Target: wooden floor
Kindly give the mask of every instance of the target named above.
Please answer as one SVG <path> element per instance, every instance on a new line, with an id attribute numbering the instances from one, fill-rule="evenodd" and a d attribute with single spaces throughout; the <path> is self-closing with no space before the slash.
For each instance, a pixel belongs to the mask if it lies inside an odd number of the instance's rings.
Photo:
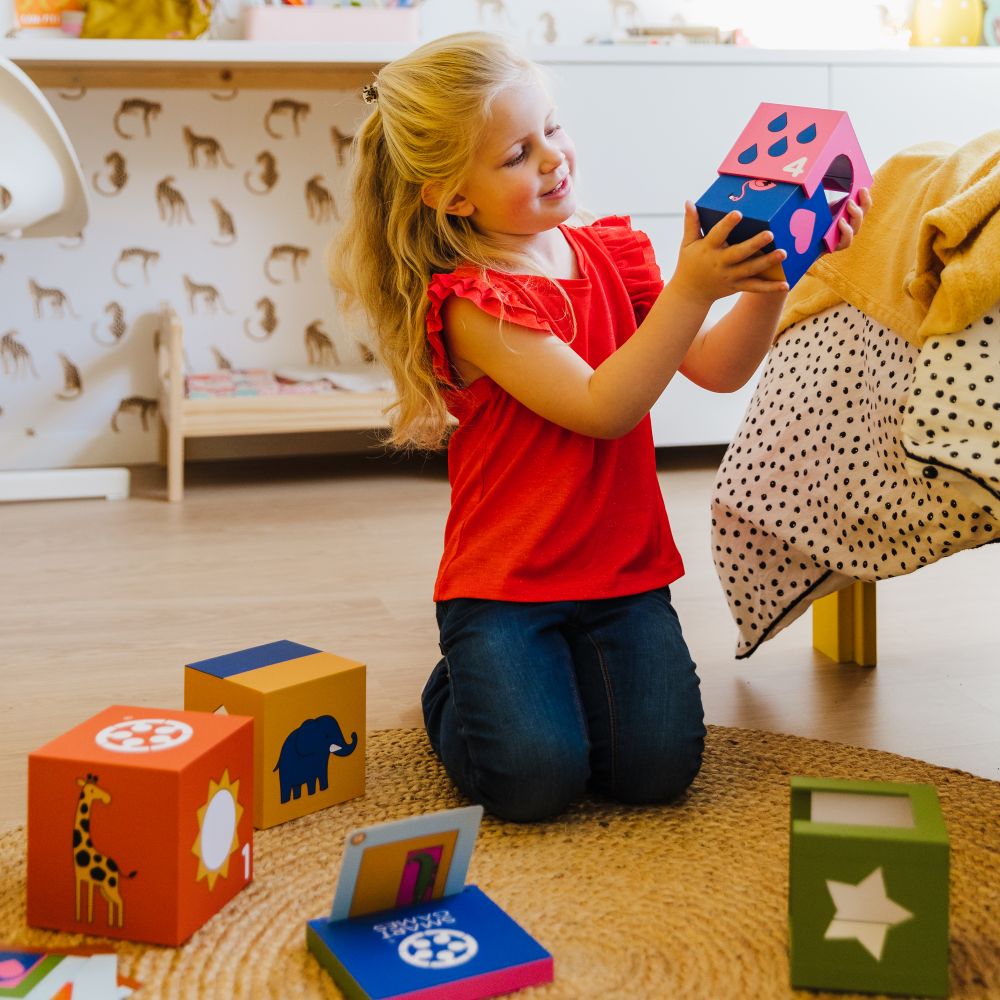
<path id="1" fill-rule="evenodd" d="M 287 637 L 367 663 L 370 729 L 418 726 L 420 686 L 438 657 L 431 591 L 449 497 L 444 459 L 403 459 L 375 455 L 190 465 L 187 496 L 182 504 L 163 503 L 164 474 L 154 466 L 133 470 L 133 496 L 127 501 L 78 500 L 0 506 L 3 552 L 0 654 L 0 829 L 24 821 L 26 756 L 30 750 L 112 703 L 181 708 L 184 663 Z M 810 619 L 803 617 L 744 662 L 733 659 L 736 632 L 711 562 L 708 503 L 720 449 L 669 450 L 660 454 L 661 481 L 688 572 L 673 594 L 701 675 L 708 722 L 786 732 L 884 749 L 1000 780 L 1000 545 L 964 553 L 878 587 L 879 667 L 836 666 L 811 649 Z"/>

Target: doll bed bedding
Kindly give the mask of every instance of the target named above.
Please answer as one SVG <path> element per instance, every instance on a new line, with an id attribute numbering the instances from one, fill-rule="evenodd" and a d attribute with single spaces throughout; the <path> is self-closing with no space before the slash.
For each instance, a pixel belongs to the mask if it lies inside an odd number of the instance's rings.
<path id="1" fill-rule="evenodd" d="M 737 657 L 745 657 L 804 612 L 812 601 L 857 580 L 874 581 L 908 573 L 948 555 L 998 539 L 1000 528 L 1000 267 L 1000 131 L 991 132 L 961 147 L 932 142 L 901 151 L 877 170 L 872 190 L 874 204 L 850 249 L 821 258 L 790 295 L 776 341 L 744 421 L 722 463 L 712 502 L 715 566 L 739 630 Z"/>
<path id="2" fill-rule="evenodd" d="M 805 612 L 812 601 L 857 580 L 875 581 L 909 573 L 946 556 L 1000 539 L 1000 308 L 996 307 L 961 333 L 929 338 L 921 350 L 846 302 L 788 329 L 775 344 L 742 425 L 721 464 L 712 500 L 712 540 L 716 569 L 739 631 L 736 658 L 747 658 L 764 642 Z"/>

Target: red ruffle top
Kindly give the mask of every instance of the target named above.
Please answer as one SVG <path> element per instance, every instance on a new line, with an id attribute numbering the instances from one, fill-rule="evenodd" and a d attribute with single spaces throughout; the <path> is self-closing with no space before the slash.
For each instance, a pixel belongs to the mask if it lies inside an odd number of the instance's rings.
<path id="1" fill-rule="evenodd" d="M 649 415 L 621 439 L 601 440 L 570 431 L 537 415 L 484 375 L 465 388 L 459 386 L 442 341 L 442 305 L 451 294 L 469 299 L 485 312 L 506 322 L 560 336 L 594 369 L 632 335 L 664 286 L 648 236 L 632 229 L 629 218 L 608 217 L 582 228 L 560 227 L 576 255 L 580 278 L 558 280 L 572 304 L 576 320 L 575 334 L 564 299 L 549 279 L 465 268 L 432 277 L 428 290 L 427 334 L 436 374 L 444 387 L 449 409 L 459 423 L 449 442 L 449 472 L 452 494 L 443 554 L 434 592 L 435 601 L 461 597 L 516 601 L 542 601 L 596 599 L 634 594 L 668 584 L 683 575 L 683 563 L 672 537 L 657 477 Z"/>

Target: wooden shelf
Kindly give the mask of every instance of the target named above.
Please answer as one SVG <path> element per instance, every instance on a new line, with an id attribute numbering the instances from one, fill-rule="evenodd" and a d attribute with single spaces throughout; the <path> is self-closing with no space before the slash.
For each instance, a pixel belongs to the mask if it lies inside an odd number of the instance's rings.
<path id="1" fill-rule="evenodd" d="M 253 88 L 278 86 L 329 89 L 353 85 L 360 77 L 413 49 L 407 44 L 363 43 L 266 42 L 239 40 L 204 40 L 186 41 L 29 38 L 0 39 L 0 55 L 14 61 L 42 86 L 87 86 L 191 88 L 238 87 Z M 624 44 L 535 46 L 529 53 L 535 60 L 550 65 L 763 65 L 812 66 L 839 65 L 1000 67 L 1000 47 L 919 48 L 900 50 L 772 50 L 716 45 L 678 45 Z"/>
<path id="2" fill-rule="evenodd" d="M 379 66 L 406 53 L 406 45 L 337 45 L 309 43 L 270 43 L 235 40 L 162 41 L 154 40 L 54 39 L 15 39 L 0 41 L 0 55 L 12 60 L 41 87 L 183 88 L 192 89 L 258 89 L 262 88 L 331 89 L 353 88 Z"/>

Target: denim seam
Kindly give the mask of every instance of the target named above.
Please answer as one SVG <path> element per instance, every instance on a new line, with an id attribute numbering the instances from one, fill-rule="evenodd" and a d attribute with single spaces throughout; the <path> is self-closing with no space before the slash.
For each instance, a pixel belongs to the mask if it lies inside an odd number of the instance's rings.
<path id="1" fill-rule="evenodd" d="M 611 749 L 611 792 L 617 792 L 617 751 L 618 733 L 617 718 L 613 690 L 602 649 L 600 645 L 589 631 L 585 631 L 588 640 L 594 649 L 596 654 L 604 683 L 608 707 Z"/>
<path id="2" fill-rule="evenodd" d="M 479 776 L 481 770 L 475 759 L 459 705 L 459 700 L 456 696 L 456 690 L 448 653 L 443 653 L 448 677 L 453 709 L 458 726 L 458 732 L 463 742 L 465 753 L 469 762 L 470 770 L 468 776 L 478 799 L 483 797 L 477 793 L 480 786 Z"/>

